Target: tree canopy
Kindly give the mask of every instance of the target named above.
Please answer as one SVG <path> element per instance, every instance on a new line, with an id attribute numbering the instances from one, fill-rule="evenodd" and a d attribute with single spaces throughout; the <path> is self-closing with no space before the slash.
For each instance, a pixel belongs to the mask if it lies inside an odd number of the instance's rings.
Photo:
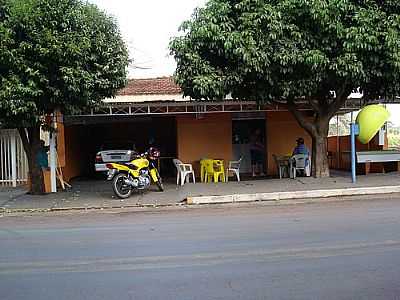
<path id="1" fill-rule="evenodd" d="M 333 98 L 331 91 L 349 90 L 360 87 L 369 97 L 390 96 L 399 91 L 400 59 L 400 3 L 395 1 L 301 0 L 210 0 L 205 7 L 197 9 L 190 20 L 183 23 L 180 29 L 184 34 L 171 42 L 170 48 L 178 64 L 176 75 L 177 81 L 184 89 L 185 93 L 196 98 L 221 98 L 232 91 L 234 96 L 250 98 L 261 101 L 270 101 L 293 97 Z"/>
<path id="2" fill-rule="evenodd" d="M 43 175 L 37 161 L 37 153 L 40 143 L 40 126 L 44 124 L 45 116 L 57 110 L 67 113 L 97 105 L 105 98 L 113 96 L 127 82 L 128 53 L 115 20 L 93 5 L 79 0 L 0 0 L 0 123 L 2 127 L 18 128 L 28 160 L 33 193 L 41 193 L 43 189 Z"/>
<path id="3" fill-rule="evenodd" d="M 322 153 L 317 153 L 327 135 L 329 120 L 344 103 L 352 90 L 360 88 L 366 101 L 382 97 L 391 98 L 400 93 L 400 1 L 348 0 L 209 0 L 205 7 L 196 9 L 190 20 L 184 22 L 180 29 L 182 34 L 171 41 L 170 45 L 171 53 L 177 61 L 176 80 L 186 94 L 196 99 L 220 99 L 229 93 L 235 98 L 267 102 L 285 103 L 301 125 L 313 137 L 313 160 Z M 314 112 L 313 120 L 309 120 L 295 107 L 300 101 L 308 104 Z M 327 160 L 323 158 L 324 167 L 316 173 L 328 175 L 326 171 Z M 318 167 L 319 163 L 312 166 Z"/>
<path id="4" fill-rule="evenodd" d="M 96 6 L 77 0 L 0 0 L 0 119 L 4 125 L 18 127 L 28 127 L 39 122 L 40 117 L 57 109 L 68 112 L 81 108 L 94 105 L 106 97 L 112 97 L 117 90 L 125 85 L 127 72 L 128 54 L 115 20 L 101 11 Z"/>

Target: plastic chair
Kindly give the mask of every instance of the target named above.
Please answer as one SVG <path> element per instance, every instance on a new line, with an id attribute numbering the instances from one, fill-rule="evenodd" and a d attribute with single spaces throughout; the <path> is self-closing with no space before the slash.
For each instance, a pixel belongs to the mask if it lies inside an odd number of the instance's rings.
<path id="1" fill-rule="evenodd" d="M 274 155 L 272 155 L 275 161 L 276 165 L 277 166 L 280 179 L 282 179 L 282 176 L 283 178 L 286 172 L 286 174 L 288 173 L 289 165 L 289 159 L 283 159 L 284 157 L 273 154 Z"/>
<path id="2" fill-rule="evenodd" d="M 210 182 L 210 179 L 214 180 L 214 182 L 218 182 L 221 177 L 221 182 L 225 182 L 225 177 L 223 161 L 221 160 L 207 160 L 204 162 L 206 166 L 205 182 Z"/>
<path id="3" fill-rule="evenodd" d="M 237 177 L 237 181 L 240 182 L 240 166 L 242 159 L 242 157 L 240 157 L 240 159 L 236 161 L 229 161 L 228 167 L 226 170 L 226 182 L 228 182 L 229 178 L 229 172 L 233 172 L 236 176 Z"/>
<path id="4" fill-rule="evenodd" d="M 173 159 L 173 163 L 174 163 L 177 169 L 177 186 L 180 182 L 181 187 L 186 182 L 184 181 L 189 182 L 190 174 L 192 175 L 192 180 L 194 184 L 195 182 L 195 176 L 192 165 L 183 163 L 179 160 L 177 159 Z"/>
<path id="5" fill-rule="evenodd" d="M 201 182 L 206 182 L 207 166 L 207 162 L 210 161 L 212 162 L 212 159 L 204 158 L 203 157 L 200 161 L 200 178 Z"/>
<path id="6" fill-rule="evenodd" d="M 297 154 L 293 156 L 292 157 L 292 168 L 291 172 L 293 176 L 293 178 L 296 178 L 296 174 L 298 170 L 302 170 L 305 174 L 306 176 L 310 176 L 310 164 L 308 156 L 304 154 Z"/>

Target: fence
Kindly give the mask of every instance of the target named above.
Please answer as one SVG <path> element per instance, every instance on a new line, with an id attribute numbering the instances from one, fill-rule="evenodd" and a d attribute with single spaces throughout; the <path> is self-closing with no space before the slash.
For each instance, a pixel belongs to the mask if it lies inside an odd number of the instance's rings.
<path id="1" fill-rule="evenodd" d="M 5 130 L 0 130 L 0 185 L 5 186 L 11 186 L 15 187 L 18 185 L 27 183 L 28 177 L 28 164 L 25 152 L 23 146 L 22 141 L 17 130 L 15 129 L 7 129 Z"/>

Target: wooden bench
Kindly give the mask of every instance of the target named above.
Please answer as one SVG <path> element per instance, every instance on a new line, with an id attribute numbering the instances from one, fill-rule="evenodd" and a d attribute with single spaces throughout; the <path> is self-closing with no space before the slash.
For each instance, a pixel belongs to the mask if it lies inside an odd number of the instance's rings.
<path id="1" fill-rule="evenodd" d="M 383 173 L 390 171 L 400 171 L 400 151 L 386 150 L 382 150 L 380 151 L 362 151 L 356 152 L 357 163 L 365 163 L 365 174 L 370 173 L 371 167 L 371 163 L 378 163 L 382 164 L 382 169 Z"/>

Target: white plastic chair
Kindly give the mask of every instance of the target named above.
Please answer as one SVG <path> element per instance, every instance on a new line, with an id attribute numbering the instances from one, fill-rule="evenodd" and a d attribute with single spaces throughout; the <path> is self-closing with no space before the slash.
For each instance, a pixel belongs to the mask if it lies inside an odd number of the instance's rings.
<path id="1" fill-rule="evenodd" d="M 177 169 L 177 186 L 180 182 L 181 187 L 186 182 L 184 181 L 189 182 L 190 174 L 192 175 L 192 180 L 194 184 L 195 182 L 195 176 L 193 168 L 191 164 L 186 164 L 177 159 L 173 159 L 173 163 L 174 163 Z"/>
<path id="2" fill-rule="evenodd" d="M 272 155 L 275 161 L 276 165 L 277 166 L 280 179 L 285 176 L 288 172 L 289 166 L 289 162 L 290 158 L 282 159 L 286 157 L 284 157 L 273 154 L 274 155 Z"/>
<path id="3" fill-rule="evenodd" d="M 228 182 L 229 174 L 229 172 L 233 172 L 236 176 L 237 177 L 237 181 L 240 182 L 240 166 L 242 159 L 242 157 L 240 157 L 240 159 L 236 161 L 229 161 L 229 164 L 227 169 L 226 170 L 226 182 Z"/>
<path id="4" fill-rule="evenodd" d="M 308 156 L 304 154 L 297 154 L 293 156 L 292 157 L 292 168 L 291 172 L 293 176 L 293 178 L 297 178 L 296 177 L 297 170 L 303 170 L 306 176 L 310 176 L 310 164 Z"/>

